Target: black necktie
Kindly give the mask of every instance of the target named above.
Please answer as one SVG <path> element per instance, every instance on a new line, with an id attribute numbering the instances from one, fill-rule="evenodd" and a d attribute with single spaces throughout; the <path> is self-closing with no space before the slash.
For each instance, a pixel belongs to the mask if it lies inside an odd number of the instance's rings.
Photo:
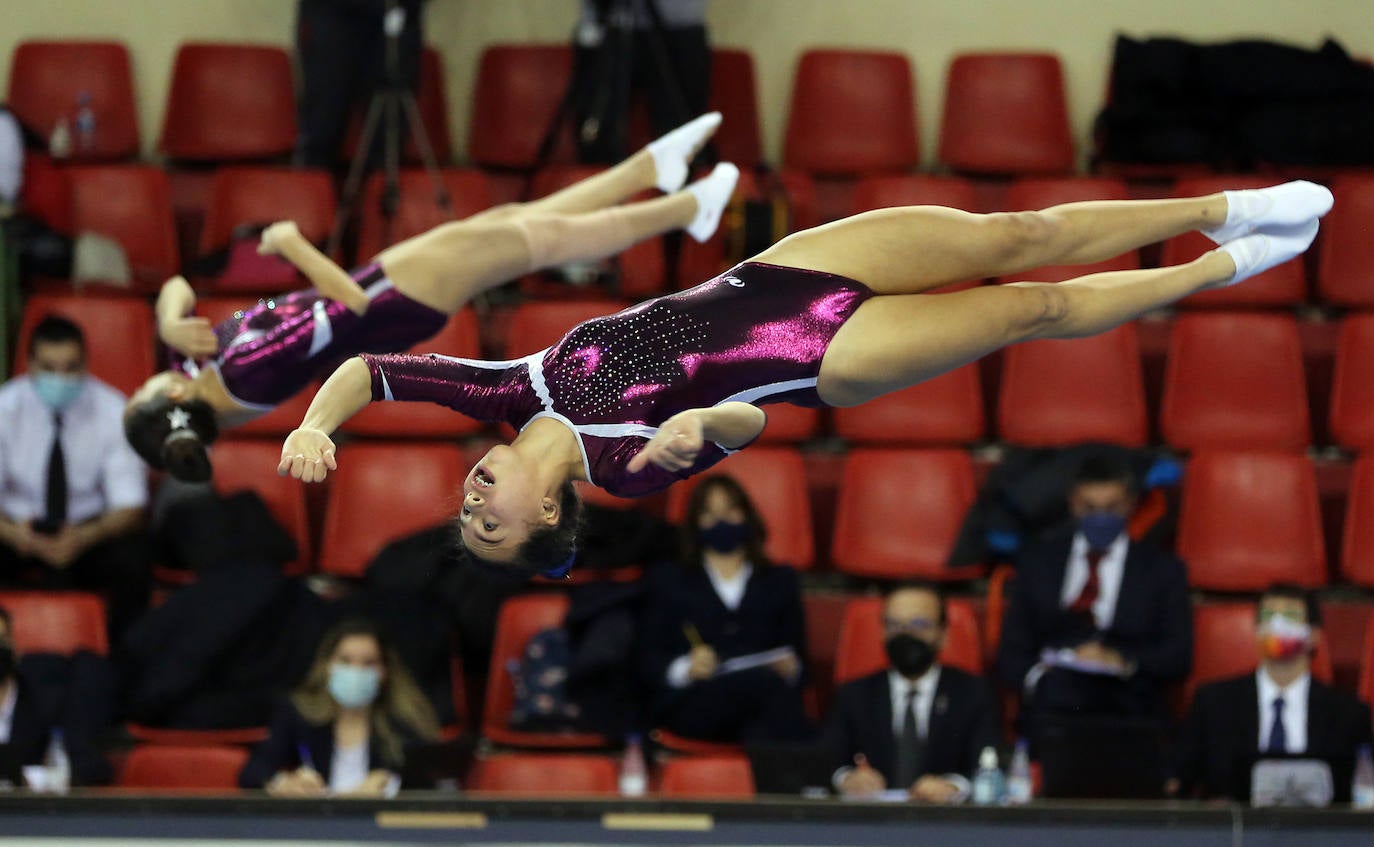
<path id="1" fill-rule="evenodd" d="M 907 691 L 901 732 L 898 741 L 898 758 L 896 772 L 896 782 L 894 788 L 904 790 L 909 789 L 919 775 L 919 761 L 922 744 L 919 736 L 915 712 L 915 703 L 919 690 L 913 685 Z"/>
<path id="2" fill-rule="evenodd" d="M 47 486 L 45 502 L 46 506 L 46 520 L 49 525 L 60 527 L 66 523 L 67 513 L 68 482 L 65 467 L 65 461 L 60 439 L 62 423 L 60 413 L 54 413 L 54 434 L 48 463 Z"/>
<path id="3" fill-rule="evenodd" d="M 1285 704 L 1283 699 L 1281 695 L 1273 700 L 1273 711 L 1274 715 L 1269 738 L 1267 752 L 1278 754 L 1287 753 L 1286 729 L 1283 720 L 1283 715 Z"/>

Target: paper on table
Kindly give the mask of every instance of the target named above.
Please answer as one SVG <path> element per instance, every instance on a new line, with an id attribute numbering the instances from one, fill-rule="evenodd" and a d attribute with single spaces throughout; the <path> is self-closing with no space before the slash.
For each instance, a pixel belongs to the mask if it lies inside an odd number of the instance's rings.
<path id="1" fill-rule="evenodd" d="M 1042 651 L 1041 658 L 1041 663 L 1051 667 L 1057 667 L 1089 674 L 1112 676 L 1125 676 L 1124 671 L 1106 663 L 1079 658 L 1072 648 L 1047 648 Z"/>
<path id="2" fill-rule="evenodd" d="M 789 645 L 769 650 L 739 656 L 720 662 L 715 671 L 716 676 L 767 665 L 784 658 L 796 658 L 796 653 Z"/>

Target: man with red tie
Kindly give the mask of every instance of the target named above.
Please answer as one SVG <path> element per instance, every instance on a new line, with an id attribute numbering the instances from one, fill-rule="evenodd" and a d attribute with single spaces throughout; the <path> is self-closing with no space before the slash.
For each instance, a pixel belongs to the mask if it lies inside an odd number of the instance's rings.
<path id="1" fill-rule="evenodd" d="M 1130 538 L 1126 527 L 1137 501 L 1137 484 L 1128 466 L 1104 457 L 1090 457 L 1077 470 L 1067 499 L 1075 528 L 1024 548 L 1016 561 L 1016 577 L 1003 622 L 996 669 L 1005 686 L 1022 693 L 1021 727 L 1033 742 L 1040 717 L 1053 713 L 1151 718 L 1162 715 L 1162 688 L 1190 672 L 1192 655 L 1192 620 L 1186 573 L 1183 563 L 1168 551 Z"/>

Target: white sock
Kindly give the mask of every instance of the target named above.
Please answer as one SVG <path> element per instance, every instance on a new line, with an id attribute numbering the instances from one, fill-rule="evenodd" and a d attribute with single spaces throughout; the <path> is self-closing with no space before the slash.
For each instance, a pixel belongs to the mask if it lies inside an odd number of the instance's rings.
<path id="1" fill-rule="evenodd" d="M 730 200 L 739 176 L 739 169 L 734 165 L 727 162 L 718 163 L 708 176 L 689 185 L 686 190 L 695 197 L 698 207 L 697 213 L 692 222 L 687 225 L 686 230 L 697 242 L 704 242 L 710 238 L 717 228 L 722 212 Z"/>
<path id="2" fill-rule="evenodd" d="M 1223 244 L 1219 249 L 1231 256 L 1236 266 L 1236 271 L 1226 285 L 1231 285 L 1256 275 L 1300 255 L 1310 246 L 1319 228 L 1318 220 L 1314 218 L 1304 223 L 1286 227 L 1276 227 L 1259 231 Z"/>
<path id="3" fill-rule="evenodd" d="M 1220 245 L 1265 228 L 1295 226 L 1324 215 L 1330 210 L 1333 200 L 1331 192 L 1323 186 L 1301 180 L 1261 189 L 1223 191 L 1228 203 L 1227 217 L 1223 224 L 1215 228 L 1202 230 L 1203 234 Z"/>
<path id="4" fill-rule="evenodd" d="M 668 194 L 681 189 L 688 175 L 688 164 L 697 151 L 714 132 L 721 122 L 722 116 L 720 112 L 708 112 L 669 132 L 647 145 L 656 166 L 656 187 Z"/>

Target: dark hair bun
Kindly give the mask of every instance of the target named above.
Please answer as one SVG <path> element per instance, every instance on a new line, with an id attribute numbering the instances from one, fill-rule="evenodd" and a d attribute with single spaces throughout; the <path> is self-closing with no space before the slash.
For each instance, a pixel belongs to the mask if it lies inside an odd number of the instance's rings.
<path id="1" fill-rule="evenodd" d="M 198 483 L 209 481 L 212 475 L 212 468 L 206 446 L 195 431 L 187 429 L 178 429 L 171 432 L 167 437 L 162 447 L 161 456 L 165 468 L 173 477 L 181 481 Z"/>

